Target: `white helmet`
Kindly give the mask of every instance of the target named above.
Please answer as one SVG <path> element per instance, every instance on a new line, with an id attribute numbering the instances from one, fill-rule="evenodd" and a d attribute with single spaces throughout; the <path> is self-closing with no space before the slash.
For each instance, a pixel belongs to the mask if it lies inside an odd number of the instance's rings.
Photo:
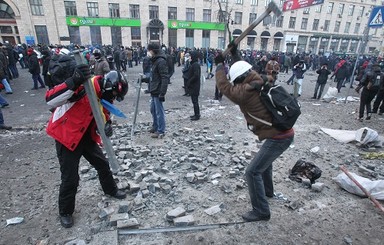
<path id="1" fill-rule="evenodd" d="M 61 48 L 59 53 L 63 55 L 67 55 L 71 52 L 69 50 L 65 48 Z"/>
<path id="2" fill-rule="evenodd" d="M 243 74 L 252 68 L 252 64 L 251 66 L 248 62 L 244 61 L 241 60 L 236 62 L 231 66 L 229 71 L 230 81 L 232 82 L 241 75 Z"/>

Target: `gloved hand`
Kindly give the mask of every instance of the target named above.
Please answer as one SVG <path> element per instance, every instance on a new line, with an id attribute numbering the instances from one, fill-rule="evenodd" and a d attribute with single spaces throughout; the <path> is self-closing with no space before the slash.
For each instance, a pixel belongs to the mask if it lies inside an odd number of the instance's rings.
<path id="1" fill-rule="evenodd" d="M 104 130 L 105 134 L 107 137 L 111 137 L 113 134 L 112 122 L 111 121 L 107 121 L 105 124 L 105 126 Z"/>
<path id="2" fill-rule="evenodd" d="M 159 101 L 164 102 L 165 100 L 165 96 L 162 94 L 160 94 L 159 97 Z"/>
<path id="3" fill-rule="evenodd" d="M 231 56 L 234 56 L 238 54 L 238 46 L 239 45 L 235 44 L 234 40 L 232 41 L 228 44 L 228 48 L 230 49 Z"/>
<path id="4" fill-rule="evenodd" d="M 225 59 L 221 53 L 219 53 L 214 59 L 215 65 L 217 65 L 221 63 L 224 63 Z"/>
<path id="5" fill-rule="evenodd" d="M 87 81 L 91 76 L 91 72 L 89 66 L 85 64 L 81 64 L 76 66 L 74 73 L 72 76 L 72 77 L 75 87 L 79 87 L 79 86 Z"/>

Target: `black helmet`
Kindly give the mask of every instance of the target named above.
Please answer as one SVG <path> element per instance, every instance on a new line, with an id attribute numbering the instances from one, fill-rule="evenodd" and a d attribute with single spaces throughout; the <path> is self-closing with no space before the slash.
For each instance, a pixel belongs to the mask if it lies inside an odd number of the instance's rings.
<path id="1" fill-rule="evenodd" d="M 112 70 L 104 76 L 103 90 L 106 91 L 113 91 L 117 93 L 116 98 L 116 100 L 120 102 L 120 101 L 124 100 L 124 96 L 127 94 L 128 90 L 128 84 L 124 76 L 118 71 Z"/>
<path id="2" fill-rule="evenodd" d="M 99 59 L 101 57 L 101 53 L 100 49 L 94 49 L 92 53 L 96 59 Z"/>

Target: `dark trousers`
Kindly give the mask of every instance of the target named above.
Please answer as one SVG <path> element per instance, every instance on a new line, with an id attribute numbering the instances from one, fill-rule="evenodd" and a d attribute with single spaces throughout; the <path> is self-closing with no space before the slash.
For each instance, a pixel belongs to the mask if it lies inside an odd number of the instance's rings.
<path id="1" fill-rule="evenodd" d="M 90 133 L 87 132 L 83 137 L 78 146 L 73 152 L 57 141 L 56 142 L 56 147 L 58 159 L 59 159 L 61 175 L 61 181 L 59 193 L 59 215 L 73 214 L 75 206 L 75 197 L 79 183 L 79 162 L 82 155 L 97 171 L 100 183 L 105 194 L 115 195 L 117 189 L 116 184 L 114 181 L 112 173 L 109 168 L 109 164 L 98 144 L 91 139 Z"/>
<path id="2" fill-rule="evenodd" d="M 379 90 L 379 92 L 377 93 L 375 101 L 373 105 L 373 112 L 378 113 L 376 112 L 384 113 L 384 90 Z"/>
<path id="3" fill-rule="evenodd" d="M 289 79 L 288 78 L 287 84 L 293 84 L 293 81 L 295 77 L 295 76 L 294 72 Z"/>
<path id="4" fill-rule="evenodd" d="M 189 84 L 188 83 L 188 79 L 184 79 L 186 78 L 182 79 L 184 80 L 184 86 L 183 84 L 185 94 L 183 95 L 188 95 L 189 93 L 188 88 Z"/>
<path id="5" fill-rule="evenodd" d="M 219 90 L 217 86 L 215 86 L 215 94 L 214 99 L 217 100 L 221 100 L 223 95 L 222 94 Z"/>
<path id="6" fill-rule="evenodd" d="M 121 63 L 122 71 L 126 71 L 127 65 L 127 61 L 126 60 L 122 60 Z"/>
<path id="7" fill-rule="evenodd" d="M 191 95 L 191 98 L 194 110 L 194 115 L 198 117 L 200 117 L 200 110 L 198 100 L 198 95 Z"/>
<path id="8" fill-rule="evenodd" d="M 45 87 L 45 85 L 40 75 L 41 74 L 32 74 L 32 80 L 33 78 L 34 87 L 32 87 L 36 89 L 38 88 L 38 84 L 40 84 L 41 87 Z"/>
<path id="9" fill-rule="evenodd" d="M 364 114 L 364 111 L 366 107 L 366 111 L 368 117 L 371 112 L 372 114 L 371 107 L 371 102 L 374 98 L 377 93 L 377 90 L 370 90 L 364 87 L 362 90 L 360 99 L 359 118 L 363 118 Z"/>
<path id="10" fill-rule="evenodd" d="M 317 82 L 315 86 L 314 95 L 313 97 L 319 99 L 320 99 L 324 89 L 325 85 L 325 83 L 323 84 L 321 84 Z M 318 91 L 319 89 L 319 93 Z"/>

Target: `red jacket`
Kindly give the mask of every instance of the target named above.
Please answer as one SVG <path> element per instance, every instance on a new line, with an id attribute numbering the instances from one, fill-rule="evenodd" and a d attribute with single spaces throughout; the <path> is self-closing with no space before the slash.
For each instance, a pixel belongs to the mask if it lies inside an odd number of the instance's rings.
<path id="1" fill-rule="evenodd" d="M 100 144 L 102 140 L 96 131 L 97 127 L 92 112 L 88 97 L 84 93 L 84 89 L 83 85 L 74 91 L 70 89 L 71 85 L 67 81 L 56 86 L 46 92 L 46 98 L 47 104 L 56 108 L 53 113 L 48 123 L 46 130 L 47 134 L 62 144 L 70 150 L 73 151 L 75 150 L 86 131 L 90 129 L 91 136 L 94 141 Z M 101 76 L 95 76 L 92 80 L 97 97 L 101 99 L 101 89 L 98 81 L 103 78 Z M 107 110 L 102 109 L 105 121 L 109 119 L 109 114 Z"/>

